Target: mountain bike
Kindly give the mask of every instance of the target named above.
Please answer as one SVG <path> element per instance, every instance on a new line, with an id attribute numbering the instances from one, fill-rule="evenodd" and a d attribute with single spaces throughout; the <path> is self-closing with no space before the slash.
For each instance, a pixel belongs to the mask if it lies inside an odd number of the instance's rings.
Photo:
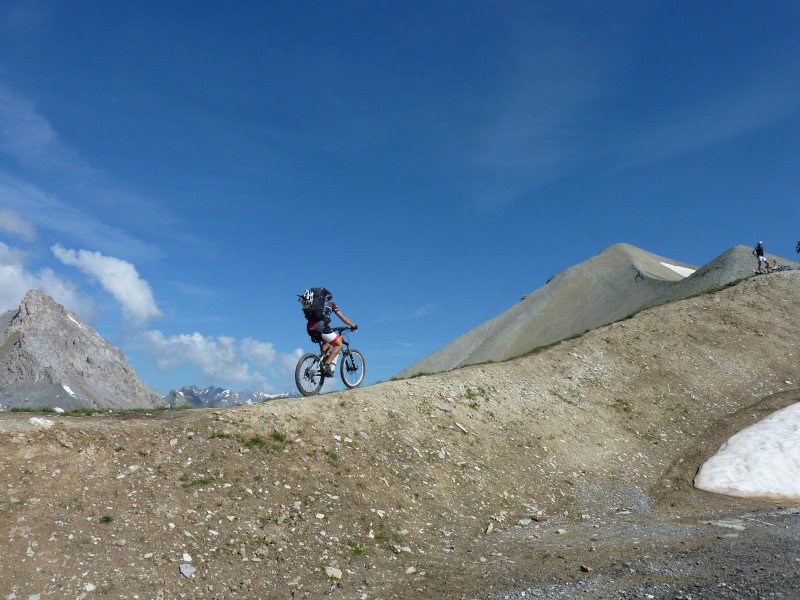
<path id="1" fill-rule="evenodd" d="M 772 267 L 772 271 L 781 271 L 794 270 L 794 267 L 792 267 L 788 265 L 779 265 L 777 264 Z"/>
<path id="2" fill-rule="evenodd" d="M 310 396 L 318 394 L 322 387 L 327 376 L 322 369 L 322 363 L 329 353 L 331 347 L 323 340 L 319 342 L 319 354 L 308 353 L 301 357 L 297 364 L 295 371 L 295 381 L 299 391 L 304 396 Z M 365 362 L 362 353 L 356 349 L 351 349 L 347 333 L 353 331 L 351 327 L 335 327 L 331 329 L 343 337 L 343 345 L 340 355 L 340 377 L 347 388 L 355 388 L 361 385 L 365 376 Z"/>
<path id="3" fill-rule="evenodd" d="M 795 270 L 795 267 L 787 265 L 780 265 L 776 264 L 771 267 L 769 271 L 759 269 L 757 270 L 753 270 L 753 273 L 756 275 L 774 272 L 787 271 Z"/>

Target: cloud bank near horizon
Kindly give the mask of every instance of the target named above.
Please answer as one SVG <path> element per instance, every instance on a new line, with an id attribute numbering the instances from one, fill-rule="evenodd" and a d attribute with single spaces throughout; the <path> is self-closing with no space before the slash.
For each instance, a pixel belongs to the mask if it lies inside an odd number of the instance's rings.
<path id="1" fill-rule="evenodd" d="M 150 330 L 141 335 L 147 343 L 147 353 L 155 358 L 158 368 L 162 370 L 173 370 L 188 362 L 199 367 L 205 375 L 212 379 L 220 379 L 239 385 L 257 385 L 263 388 L 270 387 L 267 378 L 259 371 L 252 371 L 251 367 L 263 370 L 268 370 L 274 374 L 285 375 L 293 370 L 296 362 L 302 354 L 302 350 L 298 349 L 291 353 L 280 353 L 275 350 L 274 345 L 249 338 L 239 341 L 229 336 L 205 336 L 197 332 L 190 334 L 182 334 L 167 336 L 156 330 Z"/>

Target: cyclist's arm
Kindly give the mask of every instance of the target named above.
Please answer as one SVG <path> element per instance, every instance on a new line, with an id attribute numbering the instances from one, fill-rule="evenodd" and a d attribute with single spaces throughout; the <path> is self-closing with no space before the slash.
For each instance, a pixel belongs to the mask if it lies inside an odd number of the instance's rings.
<path id="1" fill-rule="evenodd" d="M 338 309 L 334 312 L 345 324 L 353 328 L 353 329 L 357 329 L 357 325 L 356 325 L 349 319 L 339 310 Z"/>

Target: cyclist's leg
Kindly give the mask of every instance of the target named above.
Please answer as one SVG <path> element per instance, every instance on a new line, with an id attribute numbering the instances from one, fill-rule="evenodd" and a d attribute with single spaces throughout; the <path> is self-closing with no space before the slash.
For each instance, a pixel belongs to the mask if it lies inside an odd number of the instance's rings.
<path id="1" fill-rule="evenodd" d="M 336 335 L 335 339 L 329 342 L 331 347 L 330 351 L 326 360 L 327 362 L 335 365 L 336 359 L 338 355 L 341 351 L 343 346 L 343 339 L 341 335 Z"/>
<path id="2" fill-rule="evenodd" d="M 321 339 L 325 342 L 330 350 L 329 352 L 323 361 L 323 365 L 328 366 L 329 371 L 332 371 L 335 366 L 335 359 L 341 349 L 342 343 L 341 336 L 334 332 L 329 326 L 325 326 L 320 334 Z"/>

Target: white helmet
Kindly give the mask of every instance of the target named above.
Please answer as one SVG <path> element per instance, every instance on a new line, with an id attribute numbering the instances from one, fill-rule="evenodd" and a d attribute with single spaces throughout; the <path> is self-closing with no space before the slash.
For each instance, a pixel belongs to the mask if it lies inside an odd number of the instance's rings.
<path id="1" fill-rule="evenodd" d="M 313 299 L 313 293 L 310 289 L 306 289 L 302 294 L 298 295 L 298 300 L 305 309 L 311 306 Z"/>

